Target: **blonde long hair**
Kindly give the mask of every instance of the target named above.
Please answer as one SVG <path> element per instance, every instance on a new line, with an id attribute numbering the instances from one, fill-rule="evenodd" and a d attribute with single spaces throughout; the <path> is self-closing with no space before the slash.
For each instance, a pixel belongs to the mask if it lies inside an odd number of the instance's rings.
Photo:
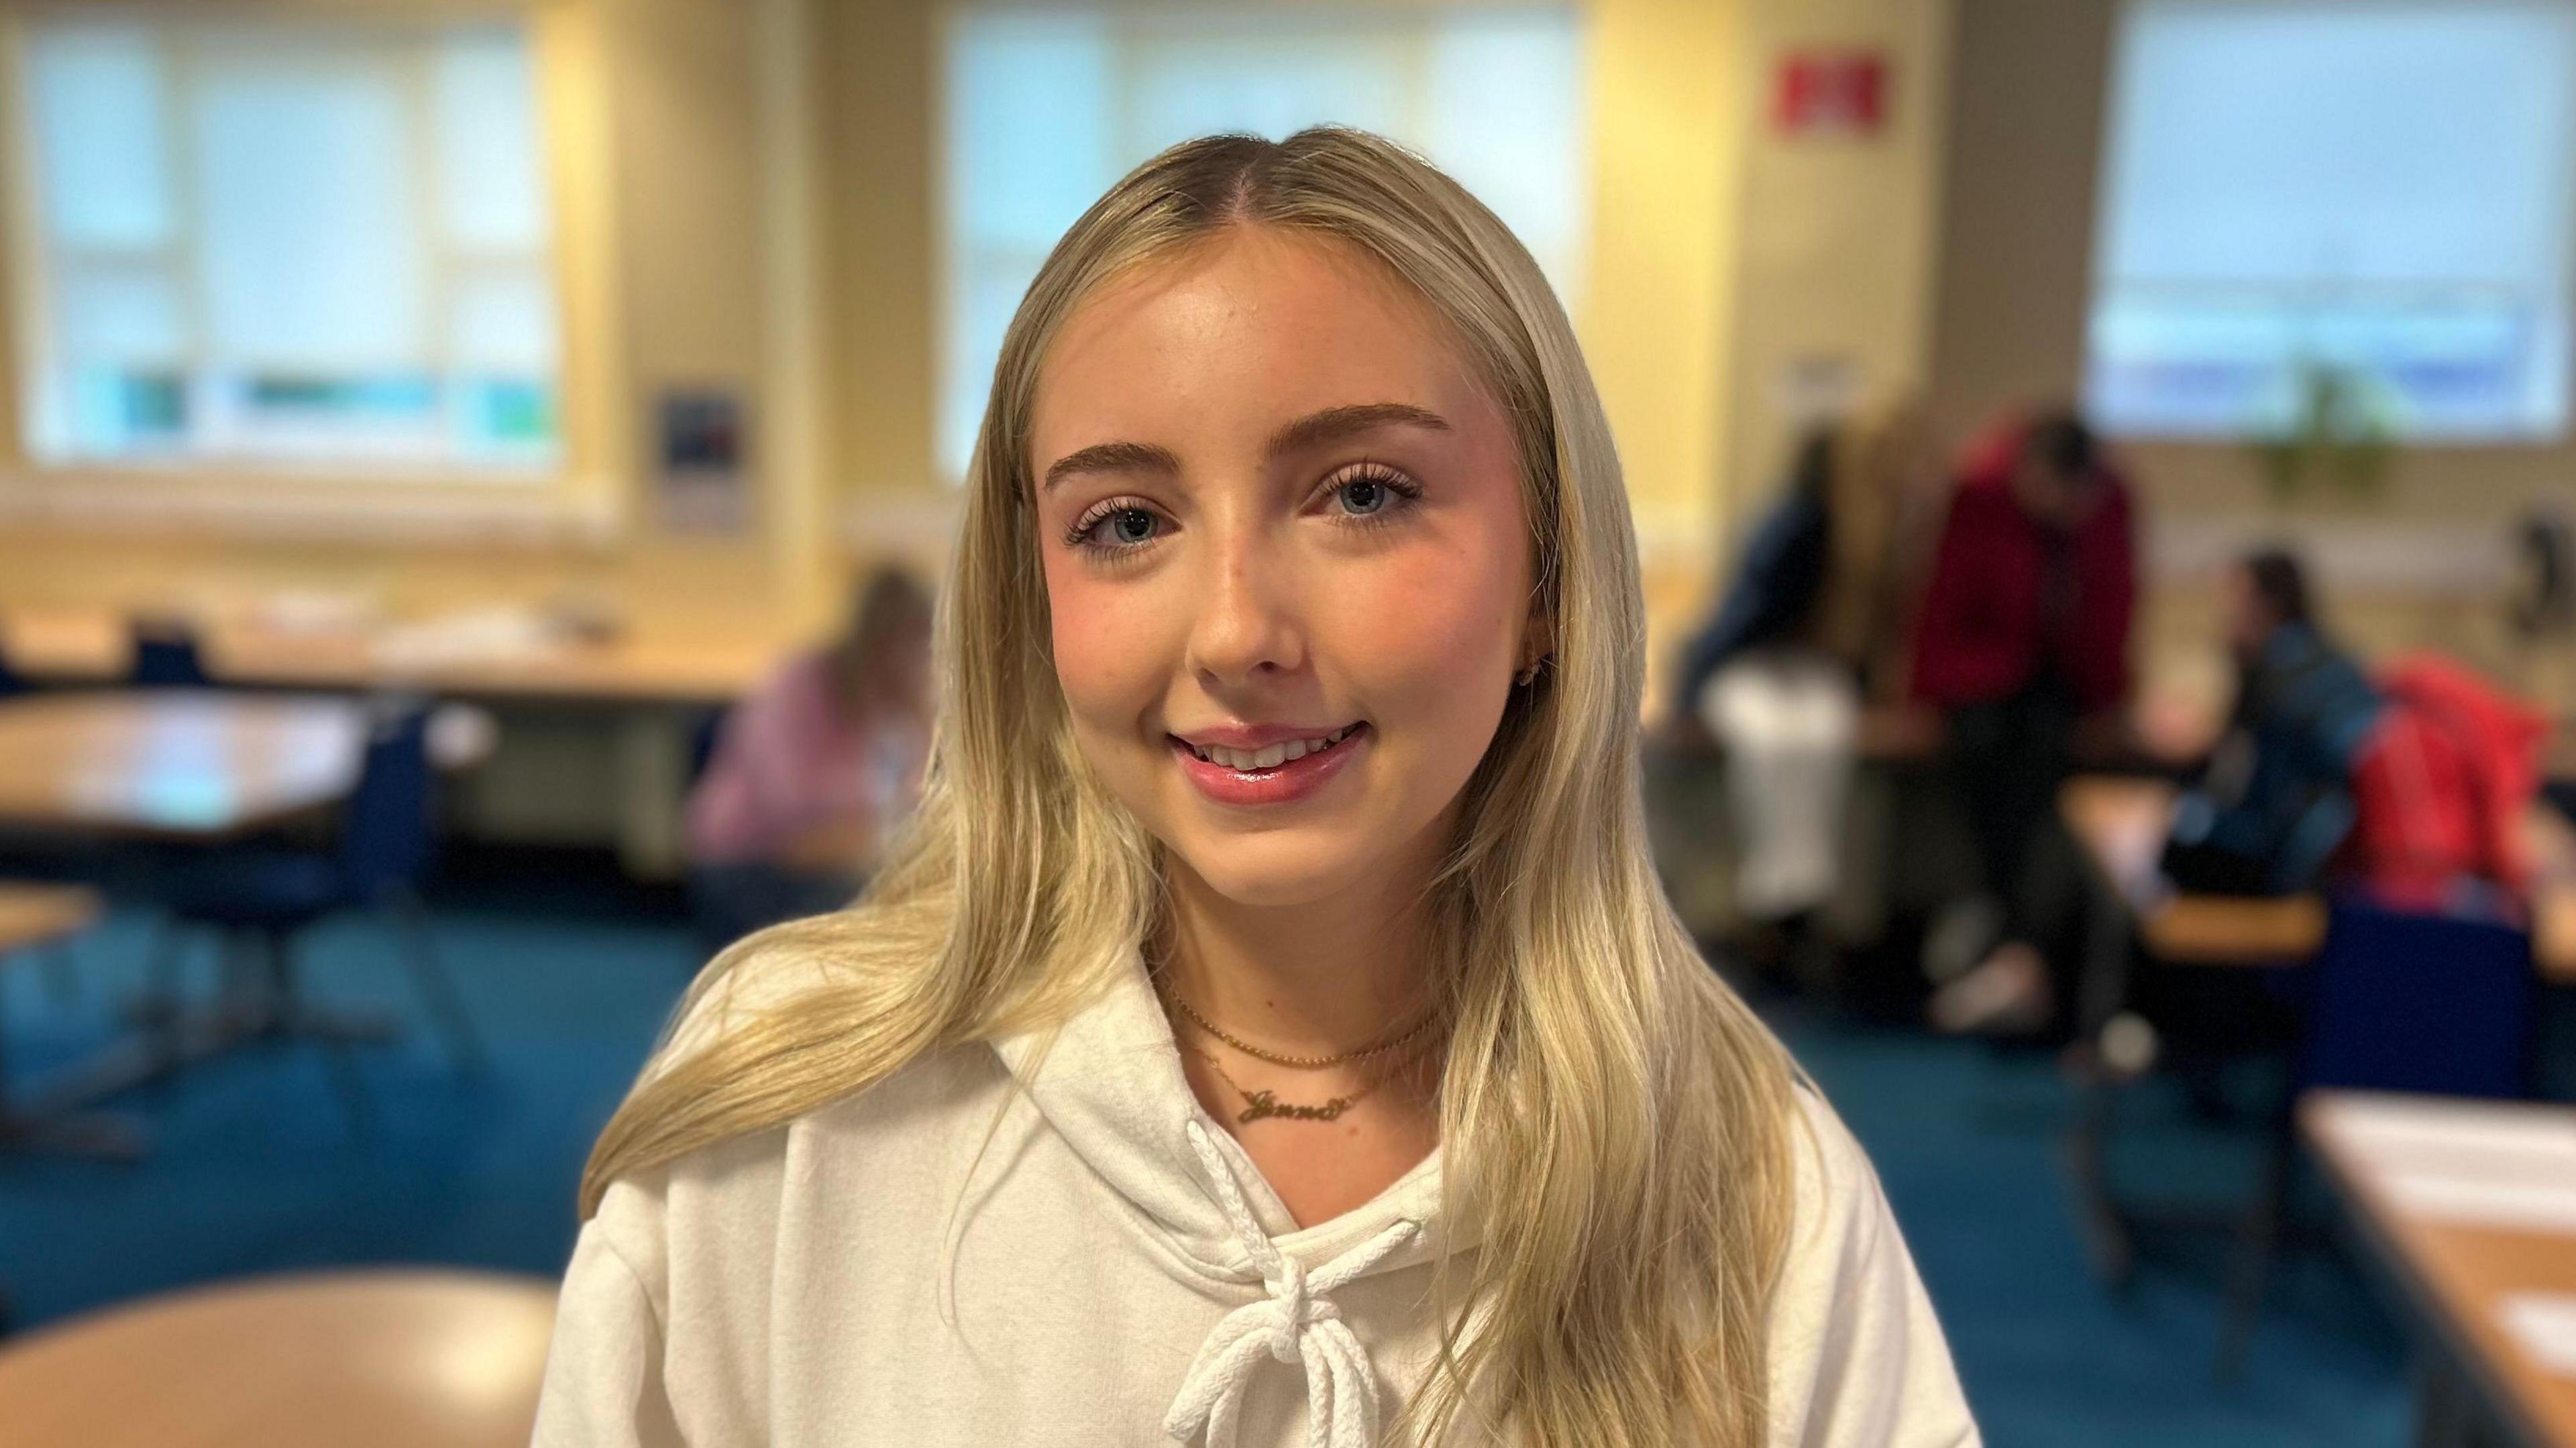
<path id="1" fill-rule="evenodd" d="M 1456 1428 L 1547 1445 L 1758 1445 L 1766 1435 L 1767 1314 L 1791 1211 L 1790 1067 L 1774 1039 L 1709 971 L 1661 895 L 1644 834 L 1637 749 L 1645 640 L 1637 551 L 1612 438 L 1566 317 L 1528 254 L 1493 215 L 1430 165 L 1373 135 L 1322 127 L 1280 141 L 1218 136 L 1170 148 L 1120 181 L 1058 242 L 1007 331 L 977 448 L 938 641 L 943 698 L 923 805 L 865 895 L 850 910 L 765 931 L 720 955 L 693 989 L 682 1017 L 728 977 L 772 964 L 819 972 L 792 1002 L 663 1053 L 602 1134 L 582 1183 L 586 1214 L 612 1181 L 725 1139 L 771 1127 L 881 1080 L 923 1054 L 1059 1022 L 1092 998 L 1164 924 L 1160 846 L 1105 791 L 1077 754 L 1053 664 L 1029 473 L 1030 408 L 1049 341 L 1084 297 L 1125 268 L 1235 226 L 1269 226 L 1331 239 L 1373 258 L 1441 314 L 1515 422 L 1539 596 L 1555 632 L 1550 664 L 1514 697 L 1464 794 L 1457 834 L 1423 905 L 1454 1027 L 1440 1095 L 1450 1226 L 1475 1247 L 1445 1256 L 1434 1275 L 1443 1359 L 1395 1431 L 1404 1441 L 1435 1442 Z"/>

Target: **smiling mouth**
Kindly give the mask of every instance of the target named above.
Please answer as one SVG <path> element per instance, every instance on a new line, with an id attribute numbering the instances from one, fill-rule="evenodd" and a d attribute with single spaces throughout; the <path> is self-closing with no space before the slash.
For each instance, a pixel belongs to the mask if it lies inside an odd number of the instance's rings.
<path id="1" fill-rule="evenodd" d="M 1259 773 L 1278 769 L 1289 763 L 1338 748 L 1364 728 L 1366 721 L 1359 721 L 1314 739 L 1280 741 L 1257 750 L 1240 750 L 1214 746 L 1200 746 L 1171 735 L 1173 743 L 1195 755 L 1199 760 L 1243 773 Z"/>

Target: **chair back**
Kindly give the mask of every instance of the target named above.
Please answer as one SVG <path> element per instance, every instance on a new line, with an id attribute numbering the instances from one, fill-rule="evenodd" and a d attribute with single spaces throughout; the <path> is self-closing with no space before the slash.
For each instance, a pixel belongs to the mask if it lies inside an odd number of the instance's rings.
<path id="1" fill-rule="evenodd" d="M 2527 932 L 2497 919 L 2405 911 L 2348 899 L 2332 909 L 2326 942 L 2315 963 L 2314 989 L 2298 1071 L 2301 1088 L 2338 1088 L 2494 1098 L 2526 1097 L 2531 1091 L 2540 994 Z"/>
<path id="2" fill-rule="evenodd" d="M 416 885 L 431 861 L 435 844 L 433 777 L 427 746 L 428 708 L 422 702 L 406 700 L 383 703 L 372 724 L 355 789 L 342 819 L 341 860 L 349 888 L 362 898 L 393 884 Z"/>
<path id="3" fill-rule="evenodd" d="M 685 781 L 692 791 L 706 775 L 730 718 L 737 706 L 730 704 L 706 710 L 691 723 L 687 744 Z"/>
<path id="4" fill-rule="evenodd" d="M 149 688 L 202 688 L 212 683 L 204 663 L 199 640 L 193 630 L 164 623 L 138 624 L 132 635 L 133 654 L 128 679 L 133 686 Z"/>

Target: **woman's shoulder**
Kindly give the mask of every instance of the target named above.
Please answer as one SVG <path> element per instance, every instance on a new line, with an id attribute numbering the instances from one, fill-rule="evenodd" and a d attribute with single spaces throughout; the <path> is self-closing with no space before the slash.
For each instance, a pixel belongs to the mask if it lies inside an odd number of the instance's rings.
<path id="1" fill-rule="evenodd" d="M 1783 1263 L 1782 1292 L 1784 1299 L 1810 1295 L 1851 1271 L 1865 1267 L 1878 1252 L 1880 1235 L 1894 1231 L 1878 1176 L 1866 1152 L 1823 1095 L 1802 1080 L 1793 1087 L 1786 1134 L 1791 1167 L 1791 1213 Z"/>
<path id="2" fill-rule="evenodd" d="M 1772 1382 L 1774 1441 L 1812 1442 L 1807 1430 L 1826 1423 L 1826 1442 L 1953 1446 L 1977 1441 L 1942 1333 L 1870 1158 L 1821 1093 L 1803 1082 L 1797 1086 L 1789 1136 L 1795 1165 L 1793 1222 L 1772 1309 Z"/>
<path id="3" fill-rule="evenodd" d="M 957 1153 L 976 1144 L 1010 1107 L 1009 1077 L 988 1045 L 947 1047 L 917 1056 L 881 1079 L 767 1127 L 725 1136 L 620 1178 L 609 1185 L 588 1228 L 657 1299 L 668 1289 L 674 1264 L 695 1263 L 688 1275 L 701 1282 L 767 1282 L 778 1244 L 795 1222 L 847 1212 L 916 1219 L 955 1167 Z"/>
<path id="4" fill-rule="evenodd" d="M 959 1121 L 1004 1099 L 1010 1078 L 990 1046 L 976 1042 L 923 1051 L 870 1080 L 764 1129 L 728 1136 L 639 1175 L 638 1186 L 656 1195 L 699 1193 L 711 1205 L 728 1200 L 742 1205 L 771 1198 L 791 1157 L 820 1150 L 903 1153 L 952 1136 Z M 860 1018 L 875 1009 L 863 976 L 817 952 L 782 943 L 751 950 L 693 990 L 643 1075 L 647 1082 L 681 1071 L 751 1034 L 776 1029 L 781 1018 L 806 1013 L 825 1039 L 835 1034 L 830 1017 L 847 1017 L 852 1036 L 868 1023 Z M 808 1057 L 780 1070 L 815 1070 L 810 1042 L 791 1039 L 788 1054 Z"/>

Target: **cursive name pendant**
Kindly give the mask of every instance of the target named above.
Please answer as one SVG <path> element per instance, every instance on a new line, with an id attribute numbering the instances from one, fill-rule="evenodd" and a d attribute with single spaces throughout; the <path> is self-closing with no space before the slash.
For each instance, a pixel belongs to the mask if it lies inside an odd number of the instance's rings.
<path id="1" fill-rule="evenodd" d="M 1331 1122 L 1336 1119 L 1359 1100 L 1359 1096 L 1335 1097 L 1320 1105 L 1279 1103 L 1271 1090 L 1245 1091 L 1237 1088 L 1248 1104 L 1237 1116 L 1238 1123 L 1247 1124 L 1267 1118 Z"/>
<path id="2" fill-rule="evenodd" d="M 1381 1082 L 1373 1081 L 1346 1095 L 1334 1097 L 1319 1105 L 1280 1102 L 1271 1089 L 1249 1090 L 1234 1079 L 1212 1053 L 1199 1050 L 1198 1055 L 1214 1070 L 1220 1079 L 1248 1104 L 1235 1118 L 1240 1125 L 1266 1119 L 1331 1122 L 1372 1093 Z"/>

